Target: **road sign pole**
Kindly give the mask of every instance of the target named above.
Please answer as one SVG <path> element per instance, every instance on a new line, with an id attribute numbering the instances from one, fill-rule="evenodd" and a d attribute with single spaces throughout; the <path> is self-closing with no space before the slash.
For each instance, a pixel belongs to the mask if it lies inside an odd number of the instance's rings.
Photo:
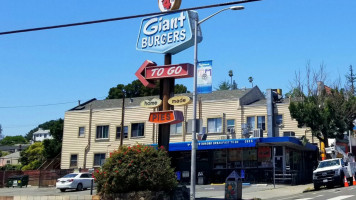
<path id="1" fill-rule="evenodd" d="M 174 96 L 174 85 L 175 83 L 174 78 L 163 78 L 165 79 L 160 79 L 160 99 L 162 99 L 162 105 L 160 110 L 163 111 L 170 110 L 174 110 L 173 106 L 169 105 L 168 103 L 168 99 Z M 160 124 L 159 126 L 158 143 L 158 147 L 162 146 L 168 151 L 169 151 L 169 147 L 170 129 L 170 124 Z M 165 54 L 164 60 L 164 64 L 169 66 L 172 62 L 172 55 L 170 54 Z"/>

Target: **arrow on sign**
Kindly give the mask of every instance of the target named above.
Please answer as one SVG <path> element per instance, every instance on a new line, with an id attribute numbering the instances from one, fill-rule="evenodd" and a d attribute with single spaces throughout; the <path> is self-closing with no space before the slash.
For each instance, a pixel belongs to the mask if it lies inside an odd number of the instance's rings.
<path id="1" fill-rule="evenodd" d="M 145 87 L 154 88 L 155 86 L 154 82 L 146 80 L 145 75 L 145 71 L 146 67 L 153 66 L 157 66 L 157 64 L 156 63 L 152 61 L 146 60 L 137 71 L 135 74 L 141 82 Z"/>

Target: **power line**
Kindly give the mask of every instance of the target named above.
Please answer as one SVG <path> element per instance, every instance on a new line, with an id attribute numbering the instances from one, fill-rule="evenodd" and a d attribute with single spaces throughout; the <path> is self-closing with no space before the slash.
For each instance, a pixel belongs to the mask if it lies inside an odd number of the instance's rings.
<path id="1" fill-rule="evenodd" d="M 29 32 L 36 31 L 53 29 L 69 27 L 76 26 L 86 25 L 100 23 L 130 19 L 144 17 L 163 14 L 162 12 L 156 12 L 152 13 L 136 15 L 121 17 L 113 18 L 98 20 L 82 22 L 66 24 L 50 26 L 41 27 L 25 29 L 16 30 L 3 32 L 0 32 L 0 35 L 16 34 L 17 33 Z M 192 10 L 197 10 L 216 7 L 226 6 L 238 4 L 247 3 L 258 1 L 262 1 L 260 0 L 242 0 L 240 1 L 236 1 L 218 4 L 196 7 L 165 12 L 166 13 L 172 13 L 185 11 Z"/>
<path id="2" fill-rule="evenodd" d="M 5 109 L 22 108 L 28 108 L 39 107 L 54 106 L 59 105 L 70 104 L 75 103 L 81 100 L 77 100 L 77 101 L 64 102 L 54 103 L 45 104 L 33 105 L 26 105 L 10 106 L 0 106 L 0 109 Z M 101 98 L 105 98 L 103 97 L 98 97 L 99 99 Z"/>

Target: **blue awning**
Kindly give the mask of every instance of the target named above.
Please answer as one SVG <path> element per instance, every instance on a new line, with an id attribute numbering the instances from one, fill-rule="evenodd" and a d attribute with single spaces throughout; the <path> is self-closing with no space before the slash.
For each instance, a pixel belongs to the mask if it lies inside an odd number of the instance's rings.
<path id="1" fill-rule="evenodd" d="M 212 140 L 198 141 L 198 150 L 218 149 L 233 148 L 254 147 L 256 147 L 256 143 L 258 142 L 259 138 L 250 138 L 248 139 L 238 139 L 218 140 Z M 169 151 L 190 151 L 192 142 L 181 142 L 177 143 L 170 143 L 169 147 Z"/>
<path id="2" fill-rule="evenodd" d="M 198 141 L 198 150 L 220 149 L 233 148 L 237 148 L 256 147 L 257 145 L 266 146 L 285 146 L 301 150 L 313 151 L 318 150 L 316 146 L 309 143 L 303 145 L 301 141 L 294 137 L 272 137 L 268 138 L 254 138 L 238 139 L 216 140 L 212 140 Z M 191 151 L 191 142 L 180 142 L 176 143 L 169 143 L 169 151 Z"/>

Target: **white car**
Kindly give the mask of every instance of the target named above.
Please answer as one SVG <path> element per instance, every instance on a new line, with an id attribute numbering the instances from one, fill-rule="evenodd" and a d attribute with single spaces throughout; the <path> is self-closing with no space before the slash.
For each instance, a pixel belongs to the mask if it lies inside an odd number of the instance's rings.
<path id="1" fill-rule="evenodd" d="M 91 187 L 91 183 L 93 179 L 91 174 L 89 173 L 70 173 L 72 174 L 68 174 L 63 177 L 59 179 L 57 179 L 56 186 L 57 189 L 60 189 L 61 192 L 65 192 L 66 189 L 75 189 L 79 191 L 84 190 L 82 189 L 87 189 Z"/>

